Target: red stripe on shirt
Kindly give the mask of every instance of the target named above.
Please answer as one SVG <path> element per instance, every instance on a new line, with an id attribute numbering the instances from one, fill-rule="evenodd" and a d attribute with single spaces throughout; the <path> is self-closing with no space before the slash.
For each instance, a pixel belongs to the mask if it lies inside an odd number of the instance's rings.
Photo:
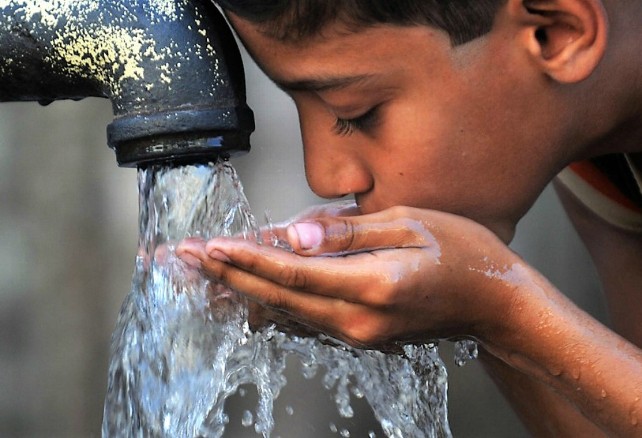
<path id="1" fill-rule="evenodd" d="M 603 195 L 622 206 L 635 212 L 642 213 L 642 209 L 634 203 L 618 189 L 618 187 L 609 180 L 608 176 L 601 171 L 589 161 L 573 162 L 569 167 L 572 171 Z"/>

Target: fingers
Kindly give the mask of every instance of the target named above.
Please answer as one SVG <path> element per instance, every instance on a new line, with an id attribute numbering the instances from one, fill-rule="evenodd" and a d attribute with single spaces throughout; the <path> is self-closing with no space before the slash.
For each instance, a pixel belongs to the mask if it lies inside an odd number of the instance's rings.
<path id="1" fill-rule="evenodd" d="M 356 217 L 320 218 L 313 222 L 297 223 L 288 227 L 286 233 L 288 241 L 298 254 L 269 246 L 232 238 L 217 238 L 206 243 L 187 240 L 178 246 L 176 253 L 188 263 L 196 264 L 200 262 L 207 273 L 219 279 L 217 272 L 208 270 L 208 264 L 214 260 L 234 265 L 242 270 L 291 290 L 341 299 L 377 307 L 390 305 L 395 298 L 393 293 L 404 279 L 404 272 L 409 269 L 416 270 L 421 263 L 427 262 L 434 263 L 439 261 L 440 251 L 435 240 L 420 221 L 408 217 L 410 212 L 391 210 L 381 213 Z M 256 296 L 260 301 L 278 306 L 264 296 Z M 339 254 L 343 257 L 309 257 L 309 256 Z M 240 285 L 233 283 L 226 283 L 238 290 Z M 250 289 L 246 293 L 252 296 L 256 292 Z"/>
<path id="2" fill-rule="evenodd" d="M 359 342 L 345 335 L 345 327 L 356 324 L 350 306 L 361 307 L 357 305 L 318 294 L 299 292 L 234 265 L 229 257 L 225 256 L 226 262 L 206 256 L 204 242 L 192 239 L 181 243 L 177 249 L 177 253 L 181 258 L 196 259 L 201 270 L 217 280 L 249 298 L 250 309 L 249 322 L 254 329 L 258 329 L 266 325 L 267 321 L 276 323 L 281 330 L 301 336 L 315 336 L 320 332 L 359 346 Z M 279 251 L 294 257 L 300 257 L 275 248 L 268 248 L 273 251 Z M 236 253 L 230 252 L 233 258 Z"/>
<path id="3" fill-rule="evenodd" d="M 263 243 L 286 248 L 291 248 L 288 239 L 288 228 L 292 223 L 311 221 L 317 218 L 328 217 L 334 217 L 355 216 L 359 214 L 359 209 L 353 200 L 348 201 L 339 201 L 311 207 L 289 220 L 280 223 L 272 224 L 261 228 L 260 233 L 260 238 Z"/>
<path id="4" fill-rule="evenodd" d="M 252 321 L 260 324 L 262 317 L 272 317 L 281 329 L 299 335 L 311 335 L 317 333 L 323 333 L 357 347 L 379 346 L 395 333 L 386 315 L 386 311 L 374 309 L 369 306 L 321 295 L 297 291 L 253 274 L 231 264 L 212 259 L 203 263 L 203 269 L 223 283 L 229 285 L 235 290 L 249 297 L 251 301 L 255 301 L 275 311 L 268 314 L 258 315 Z"/>
<path id="5" fill-rule="evenodd" d="M 333 326 L 332 316 L 337 316 L 337 312 L 332 309 L 336 306 L 337 300 L 319 295 L 300 293 L 261 277 L 255 275 L 233 265 L 216 260 L 212 259 L 203 262 L 203 269 L 222 283 L 229 285 L 235 290 L 247 296 L 252 300 L 268 307 L 277 309 L 282 313 L 288 315 L 296 315 L 298 319 L 314 322 L 325 329 Z M 284 318 L 280 318 L 279 322 L 284 323 Z"/>
<path id="6" fill-rule="evenodd" d="M 308 322 L 301 321 L 301 319 L 278 309 L 270 308 L 248 299 L 248 322 L 252 330 L 257 331 L 262 329 L 272 324 L 276 325 L 280 331 L 301 337 L 315 337 L 319 334 L 319 330 L 314 329 Z"/>
<path id="7" fill-rule="evenodd" d="M 385 295 L 373 289 L 373 285 L 386 285 L 394 283 L 398 280 L 402 267 L 394 254 L 362 254 L 346 257 L 305 257 L 277 248 L 229 238 L 216 238 L 204 245 L 199 242 L 183 242 L 177 249 L 177 254 L 182 258 L 188 255 L 199 260 L 202 269 L 219 280 L 220 266 L 210 264 L 215 261 L 231 264 L 240 269 L 288 289 L 331 297 L 339 295 L 345 300 L 359 302 L 372 298 L 373 304 L 385 299 Z M 265 297 L 255 298 L 272 305 L 277 305 Z M 238 290 L 240 285 L 227 282 Z M 210 266 L 216 266 L 216 271 L 209 270 Z M 254 291 L 249 289 L 248 294 L 253 295 Z M 221 279 L 225 282 L 230 279 Z"/>
<path id="8" fill-rule="evenodd" d="M 177 254 L 184 259 L 186 253 L 199 260 L 200 269 L 208 275 L 252 300 L 281 313 L 286 318 L 275 318 L 273 313 L 267 319 L 280 319 L 276 322 L 282 327 L 294 324 L 293 331 L 300 332 L 302 327 L 296 326 L 296 322 L 304 322 L 316 332 L 322 332 L 355 346 L 376 346 L 396 336 L 398 328 L 391 324 L 390 316 L 396 313 L 408 295 L 400 291 L 415 290 L 406 284 L 427 262 L 434 265 L 434 259 L 426 256 L 427 252 L 422 248 L 405 248 L 353 254 L 340 257 L 311 257 L 301 256 L 281 249 L 232 238 L 218 238 L 209 242 L 189 241 L 181 243 L 177 249 Z M 257 314 L 253 321 L 254 327 L 261 324 L 261 315 Z"/>
<path id="9" fill-rule="evenodd" d="M 187 238 L 179 243 L 176 248 L 176 255 L 189 266 L 196 269 L 200 269 L 202 267 L 200 254 L 205 252 L 206 241 L 199 238 Z"/>
<path id="10" fill-rule="evenodd" d="M 319 296 L 299 294 L 269 280 L 261 278 L 235 266 L 213 258 L 202 261 L 205 250 L 205 242 L 197 239 L 188 239 L 180 244 L 176 253 L 185 261 L 198 260 L 189 264 L 205 271 L 208 275 L 217 279 L 217 284 L 226 285 L 243 294 L 249 298 L 248 302 L 249 310 L 248 321 L 252 330 L 258 330 L 271 323 L 276 323 L 280 330 L 300 336 L 316 336 L 319 332 L 332 333 L 339 333 L 336 327 L 339 313 L 333 310 L 336 300 Z"/>
<path id="11" fill-rule="evenodd" d="M 396 207 L 375 214 L 349 217 L 321 217 L 291 224 L 286 230 L 287 240 L 296 253 L 306 255 L 345 254 L 389 248 L 432 247 L 436 247 L 436 241 L 434 237 L 419 218 L 414 218 L 417 214 L 417 210 L 401 207 Z"/>

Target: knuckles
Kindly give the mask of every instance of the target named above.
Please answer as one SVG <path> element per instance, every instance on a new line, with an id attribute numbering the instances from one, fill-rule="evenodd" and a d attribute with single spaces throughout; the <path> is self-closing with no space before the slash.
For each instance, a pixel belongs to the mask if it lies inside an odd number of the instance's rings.
<path id="1" fill-rule="evenodd" d="M 351 220 L 342 218 L 333 218 L 331 219 L 323 219 L 319 221 L 325 229 L 325 240 L 324 244 L 326 252 L 333 252 L 350 251 L 355 249 L 359 249 L 357 240 L 357 234 L 355 230 L 355 226 Z"/>
<path id="2" fill-rule="evenodd" d="M 411 207 L 401 206 L 394 206 L 373 215 L 367 221 L 361 217 L 331 218 L 318 220 L 324 226 L 326 239 L 325 244 L 329 252 L 352 251 L 394 247 L 399 248 L 414 246 L 425 246 L 434 244 L 435 238 L 422 220 L 419 210 Z M 380 222 L 372 221 L 375 216 Z"/>
<path id="3" fill-rule="evenodd" d="M 392 218 L 408 218 L 416 216 L 416 209 L 411 207 L 403 206 L 392 206 L 387 209 L 387 214 Z"/>
<path id="4" fill-rule="evenodd" d="M 283 266 L 279 275 L 280 279 L 280 283 L 287 288 L 301 290 L 307 288 L 308 284 L 308 276 L 302 270 L 295 266 Z"/>
<path id="5" fill-rule="evenodd" d="M 387 280 L 379 282 L 375 287 L 370 287 L 361 293 L 361 299 L 366 306 L 377 309 L 387 309 L 395 306 L 398 301 L 399 288 L 396 282 Z"/>
<path id="6" fill-rule="evenodd" d="M 346 342 L 352 346 L 358 348 L 375 348 L 380 345 L 385 344 L 392 336 L 390 326 L 386 318 L 379 314 L 368 311 L 352 314 L 346 321 L 340 330 L 344 337 Z"/>
<path id="7" fill-rule="evenodd" d="M 294 307 L 292 302 L 288 299 L 288 295 L 279 291 L 275 291 L 275 292 L 266 297 L 266 305 L 277 310 L 288 313 L 292 311 Z"/>

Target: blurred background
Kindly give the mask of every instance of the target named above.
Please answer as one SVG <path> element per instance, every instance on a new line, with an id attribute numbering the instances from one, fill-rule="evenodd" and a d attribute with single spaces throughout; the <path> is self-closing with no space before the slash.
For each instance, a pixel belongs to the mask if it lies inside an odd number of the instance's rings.
<path id="1" fill-rule="evenodd" d="M 56 102 L 44 108 L 35 103 L 0 103 L 0 437 L 75 437 L 100 436 L 110 338 L 124 295 L 129 291 L 137 245 L 137 199 L 136 170 L 117 168 L 114 154 L 106 145 L 105 127 L 112 119 L 110 102 L 96 98 L 77 102 Z M 275 222 L 286 219 L 308 205 L 322 202 L 308 190 L 304 176 L 297 117 L 292 102 L 266 79 L 245 56 L 249 103 L 256 113 L 257 129 L 252 138 L 253 150 L 249 155 L 233 160 L 257 218 L 262 222 L 266 211 Z M 587 254 L 563 213 L 550 187 L 519 226 L 513 248 L 590 313 L 605 318 L 597 279 Z M 517 437 L 526 435 L 516 418 L 476 361 L 458 369 L 452 362 L 452 346 L 445 342 L 441 350 L 449 371 L 449 418 L 454 437 Z M 314 436 L 337 436 L 326 429 Z"/>

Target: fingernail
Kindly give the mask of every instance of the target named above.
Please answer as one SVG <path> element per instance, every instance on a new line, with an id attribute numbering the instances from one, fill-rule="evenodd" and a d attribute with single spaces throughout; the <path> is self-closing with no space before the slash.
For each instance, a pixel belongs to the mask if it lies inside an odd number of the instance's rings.
<path id="1" fill-rule="evenodd" d="M 202 265 L 200 259 L 188 252 L 183 252 L 179 254 L 178 253 L 179 258 L 186 264 L 191 267 L 196 269 L 200 269 Z"/>
<path id="2" fill-rule="evenodd" d="M 214 259 L 223 262 L 228 263 L 231 261 L 229 257 L 218 249 L 211 249 L 208 253 L 209 256 Z"/>
<path id="3" fill-rule="evenodd" d="M 176 253 L 180 255 L 182 253 L 189 251 L 193 253 L 202 252 L 204 247 L 204 243 L 202 239 L 188 238 L 179 242 L 176 248 Z"/>
<path id="4" fill-rule="evenodd" d="M 300 223 L 296 223 L 291 226 L 288 231 L 293 230 L 296 236 L 288 236 L 291 237 L 295 237 L 298 241 L 300 248 L 307 250 L 316 248 L 322 243 L 324 235 L 324 230 L 318 223 L 308 222 L 304 222 Z"/>

